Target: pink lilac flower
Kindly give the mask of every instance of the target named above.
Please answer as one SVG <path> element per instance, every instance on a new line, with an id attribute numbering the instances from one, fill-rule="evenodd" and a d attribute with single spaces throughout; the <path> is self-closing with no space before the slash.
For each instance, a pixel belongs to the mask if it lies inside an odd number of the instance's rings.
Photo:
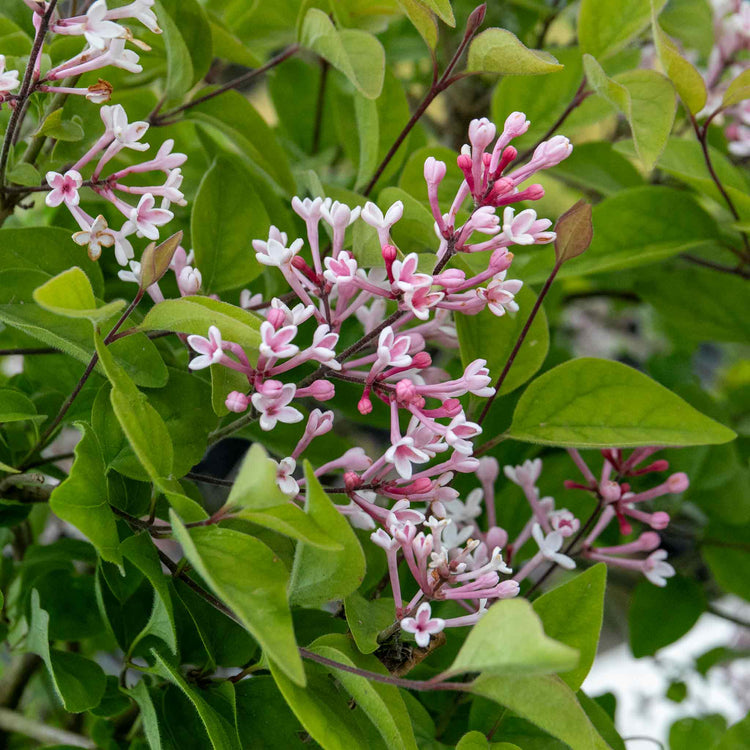
<path id="1" fill-rule="evenodd" d="M 223 350 L 223 343 L 221 334 L 219 330 L 216 326 L 210 326 L 208 332 L 208 339 L 197 335 L 191 335 L 187 337 L 187 341 L 190 347 L 200 355 L 192 359 L 189 364 L 190 370 L 197 370 L 206 368 L 213 364 L 221 362 L 224 355 Z"/>
<path id="2" fill-rule="evenodd" d="M 430 603 L 424 602 L 418 609 L 415 617 L 409 617 L 402 619 L 400 624 L 403 631 L 414 634 L 417 645 L 425 649 L 429 644 L 432 635 L 435 635 L 443 630 L 445 626 L 445 620 L 438 618 L 432 618 Z"/>
<path id="3" fill-rule="evenodd" d="M 69 206 L 78 206 L 80 202 L 80 197 L 78 191 L 81 187 L 83 180 L 79 172 L 72 170 L 67 170 L 64 175 L 56 172 L 48 172 L 46 175 L 46 180 L 48 184 L 52 189 L 47 195 L 45 199 L 46 204 L 51 207 L 57 207 L 63 202 Z"/>
<path id="4" fill-rule="evenodd" d="M 277 422 L 288 423 L 296 423 L 303 419 L 303 414 L 289 404 L 295 396 L 296 386 L 290 383 L 284 384 L 274 380 L 267 380 L 259 391 L 253 394 L 251 398 L 252 404 L 260 413 L 259 424 L 264 431 L 270 431 L 276 426 Z"/>

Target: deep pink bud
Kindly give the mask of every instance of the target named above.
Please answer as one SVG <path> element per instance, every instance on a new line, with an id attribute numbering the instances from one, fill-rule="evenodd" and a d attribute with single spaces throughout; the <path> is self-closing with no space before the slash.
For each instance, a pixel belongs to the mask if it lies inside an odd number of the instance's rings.
<path id="1" fill-rule="evenodd" d="M 432 480 L 426 477 L 421 477 L 410 484 L 408 487 L 404 488 L 405 494 L 412 494 L 417 495 L 426 493 L 430 491 L 432 487 Z"/>
<path id="2" fill-rule="evenodd" d="M 494 182 L 492 189 L 487 197 L 487 203 L 491 204 L 502 199 L 504 196 L 512 191 L 514 186 L 512 181 L 507 178 L 501 177 Z"/>
<path id="3" fill-rule="evenodd" d="M 512 146 L 508 146 L 503 151 L 497 167 L 492 175 L 493 179 L 498 179 L 506 167 L 517 158 L 518 152 L 516 148 Z"/>
<path id="4" fill-rule="evenodd" d="M 657 511 L 651 515 L 651 527 L 656 530 L 663 530 L 669 525 L 670 519 L 669 515 L 665 512 L 661 511 Z"/>
<path id="5" fill-rule="evenodd" d="M 669 466 L 669 462 L 667 460 L 661 459 L 655 461 L 639 470 L 631 473 L 638 475 L 654 472 L 662 472 L 668 470 Z"/>
<path id="6" fill-rule="evenodd" d="M 384 260 L 387 264 L 392 264 L 396 259 L 398 255 L 398 251 L 396 247 L 389 244 L 382 247 L 382 256 Z"/>
<path id="7" fill-rule="evenodd" d="M 266 318 L 271 324 L 276 331 L 283 326 L 284 326 L 286 318 L 284 311 L 280 309 L 271 307 L 268 310 L 266 314 Z"/>
<path id="8" fill-rule="evenodd" d="M 428 352 L 422 351 L 414 355 L 412 359 L 412 366 L 418 369 L 424 369 L 432 365 L 432 357 Z"/>
<path id="9" fill-rule="evenodd" d="M 366 415 L 372 412 L 373 408 L 372 403 L 367 395 L 363 395 L 363 396 L 358 403 L 358 410 L 362 415 Z"/>
<path id="10" fill-rule="evenodd" d="M 295 255 L 293 258 L 291 263 L 293 267 L 302 272 L 312 283 L 317 284 L 318 282 L 317 276 L 313 270 L 300 255 Z"/>
<path id="11" fill-rule="evenodd" d="M 472 173 L 472 158 L 467 154 L 462 154 L 457 157 L 457 164 L 463 173 L 471 191 L 473 192 L 474 184 Z"/>
<path id="12" fill-rule="evenodd" d="M 235 413 L 241 413 L 247 410 L 249 403 L 248 397 L 244 394 L 238 391 L 233 391 L 226 396 L 225 405 L 228 410 Z"/>
<path id="13" fill-rule="evenodd" d="M 681 471 L 670 476 L 666 482 L 670 492 L 676 494 L 684 492 L 689 486 L 689 480 L 687 475 Z"/>
<path id="14" fill-rule="evenodd" d="M 443 410 L 446 416 L 451 418 L 457 415 L 462 409 L 461 404 L 459 400 L 455 398 L 447 398 L 443 403 Z"/>
<path id="15" fill-rule="evenodd" d="M 362 484 L 362 480 L 359 475 L 352 471 L 346 471 L 343 476 L 345 485 L 347 491 L 352 491 L 358 489 Z"/>

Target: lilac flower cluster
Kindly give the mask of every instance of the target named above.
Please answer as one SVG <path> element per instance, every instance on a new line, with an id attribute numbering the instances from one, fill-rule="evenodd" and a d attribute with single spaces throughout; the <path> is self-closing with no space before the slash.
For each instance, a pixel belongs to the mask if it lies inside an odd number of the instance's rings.
<path id="1" fill-rule="evenodd" d="M 516 210 L 513 203 L 539 199 L 545 193 L 541 185 L 521 186 L 529 177 L 562 161 L 573 150 L 567 138 L 557 136 L 539 145 L 527 165 L 516 165 L 517 151 L 509 142 L 530 127 L 523 113 L 510 114 L 500 135 L 488 119 L 474 120 L 457 164 L 465 176 L 447 213 L 442 213 L 437 196 L 447 165 L 431 157 L 425 161 L 424 174 L 437 237 L 436 263 L 429 271 L 416 253 L 401 254 L 390 233 L 405 212 L 400 200 L 383 211 L 372 202 L 354 208 L 324 198 L 293 199 L 292 207 L 306 225 L 307 245 L 272 226 L 267 239 L 252 242 L 258 262 L 281 272 L 292 293 L 268 301 L 244 289 L 240 304 L 262 314 L 260 354 L 254 364 L 239 344 L 226 341 L 213 325 L 207 337 L 191 335 L 186 340 L 196 355 L 188 364 L 193 371 L 219 364 L 245 375 L 248 389 L 228 394 L 226 408 L 258 419 L 262 431 L 272 430 L 280 423 L 297 424 L 306 418 L 294 401 L 308 397 L 324 402 L 334 397 L 336 379 L 361 387 L 357 409 L 365 416 L 380 402 L 390 417 L 390 441 L 378 455 L 356 446 L 314 470 L 318 477 L 340 470 L 349 504 L 336 506 L 356 527 L 372 530 L 371 540 L 385 551 L 398 621 L 423 646 L 442 628 L 475 624 L 493 601 L 518 595 L 521 582 L 542 565 L 576 566 L 563 548 L 567 538 L 579 532 L 581 522 L 565 509 L 555 510 L 552 498 L 540 498 L 536 485 L 542 461 L 504 468 L 508 479 L 522 488 L 532 509 L 528 524 L 510 546 L 507 532 L 495 523 L 495 485 L 500 469 L 496 459 L 475 457 L 474 440 L 483 429 L 469 418 L 459 398 L 470 394 L 485 399 L 495 393 L 485 359 L 472 361 L 457 378 L 434 366 L 431 351 L 458 346 L 452 314 L 476 314 L 486 308 L 499 317 L 519 310 L 514 298 L 523 283 L 505 277 L 513 259 L 510 246 L 548 243 L 556 239 L 549 220 L 539 219 L 533 209 Z M 334 412 L 312 409 L 294 451 L 276 463 L 278 487 L 294 502 L 301 502 L 305 479 L 295 476 L 298 460 L 312 441 L 333 429 Z M 608 479 L 613 471 L 629 472 L 608 457 L 601 481 L 580 486 L 601 498 L 603 510 L 596 534 L 616 515 L 648 520 L 631 506 L 643 499 Z M 347 245 L 347 229 L 358 220 L 375 229 L 381 249 L 382 266 L 365 269 Z M 481 252 L 487 260 L 486 269 L 472 276 L 448 264 L 457 254 Z M 465 616 L 444 620 L 432 616 L 430 601 L 454 600 L 468 612 Z M 456 473 L 475 474 L 481 485 L 463 499 L 451 485 Z M 655 580 L 670 573 L 656 552 L 638 568 Z M 538 548 L 514 574 L 510 565 L 522 546 L 532 537 Z M 418 589 L 408 605 L 402 601 L 401 561 Z M 359 328 L 359 342 L 341 351 L 338 344 L 342 331 Z M 585 555 L 619 555 L 619 550 L 596 551 L 589 536 L 584 547 Z M 312 335 L 309 339 L 301 330 L 309 321 Z M 613 564 L 636 567 L 617 556 Z M 484 532 L 478 524 L 483 513 L 488 524 Z M 322 240 L 321 226 L 330 238 L 329 247 Z"/>
<path id="2" fill-rule="evenodd" d="M 707 104 L 702 114 L 710 115 L 721 106 L 722 98 L 729 82 L 748 69 L 747 53 L 750 52 L 750 0 L 713 0 L 715 43 L 710 55 L 707 69 L 704 75 L 709 94 Z M 729 151 L 740 158 L 750 156 L 750 100 L 745 100 L 723 112 L 718 118 L 726 120 L 725 134 L 729 141 Z"/>
<path id="3" fill-rule="evenodd" d="M 154 240 L 159 238 L 159 228 L 172 220 L 171 204 L 186 205 L 181 189 L 182 175 L 180 168 L 186 159 L 186 155 L 172 152 L 173 140 L 166 141 L 155 157 L 104 176 L 104 167 L 123 150 L 143 152 L 150 148 L 142 139 L 150 126 L 145 122 L 128 122 L 127 114 L 120 104 L 100 108 L 105 131 L 84 156 L 62 173 L 51 171 L 46 174 L 46 183 L 50 190 L 45 199 L 48 206 L 56 207 L 64 203 L 81 228 L 73 237 L 77 243 L 88 248 L 88 255 L 95 260 L 99 258 L 103 247 L 114 247 L 116 260 L 125 266 L 135 255 L 128 237 L 133 235 Z M 126 42 L 145 50 L 148 46 L 134 38 L 131 30 L 118 22 L 125 19 L 137 19 L 153 33 L 162 33 L 153 10 L 154 0 L 140 0 L 109 10 L 105 0 L 96 0 L 83 15 L 61 19 L 56 9 L 50 20 L 49 31 L 54 34 L 83 37 L 87 46 L 78 54 L 56 65 L 42 75 L 42 44 L 34 45 L 39 52 L 32 62 L 32 81 L 35 91 L 80 96 L 98 104 L 108 101 L 113 87 L 103 79 L 88 88 L 75 88 L 53 85 L 55 81 L 75 77 L 110 66 L 118 67 L 133 73 L 141 72 L 137 53 L 126 48 Z M 125 218 L 120 230 L 111 229 L 102 215 L 93 217 L 81 208 L 79 190 L 87 186 L 115 207 Z M 19 87 L 18 71 L 6 71 L 4 57 L 0 55 L 0 105 L 4 102 L 15 108 L 17 96 L 12 93 Z M 163 172 L 165 179 L 154 186 L 129 186 L 124 181 L 129 175 L 151 172 Z M 33 22 L 38 35 L 43 33 L 42 20 L 48 11 L 48 3 L 36 0 L 24 0 L 33 11 Z M 90 177 L 84 178 L 82 170 L 97 158 Z M 127 202 L 122 195 L 137 199 L 137 205 Z"/>

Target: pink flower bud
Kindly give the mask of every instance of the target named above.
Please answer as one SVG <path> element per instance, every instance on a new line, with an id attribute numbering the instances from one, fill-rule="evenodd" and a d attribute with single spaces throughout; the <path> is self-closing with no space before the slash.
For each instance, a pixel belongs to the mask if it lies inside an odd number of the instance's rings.
<path id="1" fill-rule="evenodd" d="M 462 154 L 457 157 L 457 164 L 459 168 L 462 171 L 471 191 L 473 191 L 473 187 L 474 183 L 472 175 L 472 158 L 467 154 Z"/>
<path id="2" fill-rule="evenodd" d="M 436 185 L 440 183 L 445 176 L 447 169 L 446 164 L 430 156 L 425 160 L 424 167 L 424 177 L 428 185 L 432 184 Z"/>
<path id="3" fill-rule="evenodd" d="M 558 164 L 570 155 L 573 148 L 568 138 L 564 136 L 558 135 L 552 138 L 548 141 L 542 142 L 536 149 L 533 154 L 532 161 L 545 168 L 549 168 Z"/>
<path id="4" fill-rule="evenodd" d="M 491 257 L 489 265 L 489 270 L 493 270 L 494 275 L 505 271 L 510 267 L 514 257 L 513 253 L 508 252 L 505 248 L 501 248 L 494 251 Z"/>
<path id="5" fill-rule="evenodd" d="M 687 475 L 681 471 L 670 476 L 667 481 L 669 492 L 676 494 L 684 492 L 689 486 L 689 480 Z"/>
<path id="6" fill-rule="evenodd" d="M 501 582 L 495 589 L 495 594 L 498 598 L 503 599 L 512 598 L 518 595 L 521 587 L 517 581 L 511 579 Z"/>
<path id="7" fill-rule="evenodd" d="M 530 125 L 530 121 L 527 120 L 524 113 L 516 111 L 510 114 L 505 121 L 503 130 L 503 134 L 506 138 L 511 139 L 517 137 L 526 133 Z"/>
<path id="8" fill-rule="evenodd" d="M 422 477 L 413 482 L 408 487 L 404 488 L 406 495 L 420 495 L 429 492 L 432 488 L 433 483 L 428 477 Z"/>
<path id="9" fill-rule="evenodd" d="M 513 181 L 507 178 L 501 177 L 495 181 L 491 191 L 487 197 L 487 203 L 494 205 L 498 201 L 502 199 L 506 195 L 510 194 L 514 187 Z"/>
<path id="10" fill-rule="evenodd" d="M 503 151 L 496 168 L 492 176 L 495 180 L 499 178 L 506 167 L 517 158 L 518 152 L 516 148 L 512 146 L 508 146 Z"/>
<path id="11" fill-rule="evenodd" d="M 488 530 L 485 539 L 485 543 L 488 548 L 493 549 L 496 547 L 504 548 L 508 541 L 508 533 L 502 528 L 495 526 Z"/>
<path id="12" fill-rule="evenodd" d="M 306 390 L 306 395 L 310 396 L 319 401 L 325 401 L 329 400 L 335 396 L 335 386 L 330 381 L 323 379 L 317 379 Z"/>
<path id="13" fill-rule="evenodd" d="M 386 264 L 392 264 L 396 260 L 398 255 L 398 251 L 396 247 L 392 245 L 388 244 L 382 247 L 382 256 Z"/>
<path id="14" fill-rule="evenodd" d="M 619 500 L 622 494 L 621 486 L 616 482 L 612 481 L 602 483 L 600 487 L 600 492 L 606 503 L 613 503 Z"/>
<path id="15" fill-rule="evenodd" d="M 663 530 L 669 525 L 670 519 L 669 515 L 665 512 L 661 511 L 657 511 L 651 515 L 651 527 L 656 530 Z"/>
<path id="16" fill-rule="evenodd" d="M 412 362 L 412 366 L 418 369 L 424 369 L 430 367 L 432 364 L 432 357 L 428 352 L 422 351 L 414 355 Z"/>
<path id="17" fill-rule="evenodd" d="M 372 403 L 368 396 L 363 396 L 358 403 L 358 410 L 362 415 L 366 415 L 372 412 L 373 408 Z"/>
<path id="18" fill-rule="evenodd" d="M 286 317 L 285 312 L 281 309 L 270 307 L 266 313 L 266 318 L 271 324 L 275 330 L 277 330 L 285 325 L 286 321 Z"/>
<path id="19" fill-rule="evenodd" d="M 495 125 L 486 118 L 471 120 L 468 131 L 469 139 L 473 150 L 483 152 L 495 137 L 496 131 Z"/>
<path id="20" fill-rule="evenodd" d="M 434 277 L 434 283 L 441 285 L 448 289 L 449 289 L 462 285 L 466 279 L 466 273 L 460 269 L 451 268 L 444 271 Z"/>
<path id="21" fill-rule="evenodd" d="M 225 401 L 225 405 L 228 410 L 235 413 L 242 413 L 247 410 L 249 403 L 248 397 L 244 394 L 238 391 L 232 391 L 227 397 Z"/>
<path id="22" fill-rule="evenodd" d="M 362 480 L 358 474 L 352 471 L 346 471 L 343 476 L 346 489 L 350 492 L 359 488 L 362 484 Z"/>
<path id="23" fill-rule="evenodd" d="M 661 541 L 659 535 L 653 531 L 645 532 L 641 534 L 638 540 L 643 551 L 652 551 L 659 547 Z"/>
<path id="24" fill-rule="evenodd" d="M 292 266 L 303 273 L 314 284 L 318 283 L 317 277 L 314 271 L 301 256 L 297 255 L 291 261 Z"/>

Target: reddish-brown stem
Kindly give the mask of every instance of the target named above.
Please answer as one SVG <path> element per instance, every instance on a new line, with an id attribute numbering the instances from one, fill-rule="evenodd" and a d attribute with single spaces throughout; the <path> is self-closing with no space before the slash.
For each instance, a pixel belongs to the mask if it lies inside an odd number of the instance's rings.
<path id="1" fill-rule="evenodd" d="M 495 384 L 495 393 L 487 400 L 478 420 L 478 424 L 482 424 L 488 413 L 500 389 L 512 366 L 536 316 L 554 280 L 562 265 L 559 260 L 555 265 L 538 296 L 522 330 L 506 363 Z"/>
<path id="2" fill-rule="evenodd" d="M 191 108 L 216 97 L 227 91 L 247 83 L 267 72 L 298 52 L 300 48 L 300 44 L 292 44 L 278 55 L 270 59 L 267 63 L 260 67 L 252 70 L 202 96 L 196 98 L 174 109 L 162 114 L 154 111 L 149 118 L 150 123 L 155 126 L 170 124 L 173 117 Z"/>
<path id="3" fill-rule="evenodd" d="M 417 108 L 392 145 L 363 191 L 363 195 L 367 196 L 371 193 L 387 166 L 393 158 L 401 145 L 435 98 L 459 78 L 451 78 L 451 74 L 471 40 L 479 29 L 479 25 L 475 25 L 467 29 L 461 43 L 440 77 L 436 79 L 435 74 L 430 88 Z M 484 4 L 473 11 L 472 16 L 482 9 Z"/>

